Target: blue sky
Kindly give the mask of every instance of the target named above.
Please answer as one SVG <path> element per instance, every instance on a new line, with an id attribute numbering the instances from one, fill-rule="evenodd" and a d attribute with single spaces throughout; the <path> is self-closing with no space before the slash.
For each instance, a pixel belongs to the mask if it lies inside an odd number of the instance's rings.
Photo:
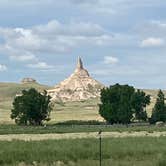
<path id="1" fill-rule="evenodd" d="M 59 1 L 51 0 L 0 0 L 0 82 L 18 82 L 25 77 L 33 77 L 43 84 L 54 85 L 61 81 L 72 73 L 75 67 L 77 57 L 81 56 L 84 62 L 84 66 L 94 78 L 106 85 L 110 85 L 116 83 L 129 84 L 139 88 L 145 88 L 166 89 L 166 23 L 166 1 L 164 0 L 73 0 L 63 0 Z"/>

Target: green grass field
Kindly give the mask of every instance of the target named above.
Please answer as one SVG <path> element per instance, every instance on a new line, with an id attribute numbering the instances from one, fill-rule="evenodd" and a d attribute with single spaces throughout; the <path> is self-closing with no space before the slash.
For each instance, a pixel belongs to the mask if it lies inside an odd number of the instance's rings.
<path id="1" fill-rule="evenodd" d="M 98 113 L 98 105 L 100 102 L 99 98 L 78 102 L 56 103 L 51 114 L 51 120 L 46 127 L 41 126 L 37 127 L 29 126 L 19 126 L 12 124 L 14 123 L 10 118 L 10 114 L 13 100 L 16 94 L 19 94 L 23 89 L 27 89 L 33 87 L 41 91 L 45 89 L 49 89 L 51 87 L 37 84 L 24 84 L 4 83 L 0 83 L 0 135 L 6 135 L 11 138 L 11 134 L 33 134 L 62 133 L 79 133 L 98 132 L 100 129 L 105 132 L 118 131 L 119 133 L 127 131 L 129 132 L 138 131 L 146 131 L 150 133 L 157 131 L 166 131 L 166 127 L 148 126 L 116 126 L 94 125 L 87 125 L 90 124 L 96 124 L 100 123 L 103 124 L 103 120 Z M 53 166 L 51 165 L 60 166 L 95 166 L 99 165 L 99 148 L 98 139 L 67 139 L 63 140 L 62 138 L 59 140 L 21 141 L 16 140 L 12 141 L 0 141 L 0 165 L 7 166 Z M 166 137 L 132 137 L 126 137 L 124 138 L 103 138 L 102 143 L 102 156 L 103 160 L 102 162 L 103 166 L 156 166 L 166 166 Z M 156 98 L 157 91 L 153 90 L 145 90 L 152 98 L 152 104 L 147 109 L 149 116 Z"/>
<path id="2" fill-rule="evenodd" d="M 100 130 L 102 130 L 104 132 L 112 132 L 116 131 L 121 133 L 122 132 L 129 131 L 127 132 L 132 132 L 136 131 L 137 132 L 142 131 L 146 131 L 150 133 L 152 133 L 156 131 L 163 132 L 161 131 L 166 131 L 166 127 L 148 126 L 128 126 L 130 127 L 124 126 L 119 126 L 113 125 L 115 126 L 96 125 L 49 125 L 46 127 L 40 126 L 36 127 L 32 126 L 20 126 L 14 125 L 10 124 L 12 125 L 0 125 L 0 135 L 7 134 L 39 134 L 58 133 L 72 133 L 91 132 L 97 132 Z"/>
<path id="3" fill-rule="evenodd" d="M 75 140 L 62 140 L 32 141 L 28 142 L 20 141 L 11 141 L 13 142 L 1 141 L 0 144 L 0 165 L 34 165 L 47 166 L 45 165 L 76 166 L 95 166 L 99 165 L 99 144 L 98 139 L 79 139 Z M 166 144 L 165 137 L 153 138 L 143 138 L 118 138 L 102 139 L 102 165 L 105 166 L 159 166 L 166 166 Z"/>

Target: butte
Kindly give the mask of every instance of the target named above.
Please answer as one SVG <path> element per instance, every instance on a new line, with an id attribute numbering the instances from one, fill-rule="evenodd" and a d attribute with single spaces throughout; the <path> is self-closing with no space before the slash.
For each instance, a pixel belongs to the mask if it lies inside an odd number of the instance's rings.
<path id="1" fill-rule="evenodd" d="M 104 89 L 104 85 L 94 79 L 90 76 L 88 71 L 84 68 L 83 63 L 80 57 L 78 59 L 77 65 L 75 70 L 71 76 L 66 79 L 55 86 L 54 89 L 48 90 L 48 94 L 52 97 L 52 100 L 59 101 L 64 101 L 62 102 L 69 101 L 77 101 L 86 100 L 91 98 L 95 98 L 100 96 L 100 92 L 103 87 Z"/>

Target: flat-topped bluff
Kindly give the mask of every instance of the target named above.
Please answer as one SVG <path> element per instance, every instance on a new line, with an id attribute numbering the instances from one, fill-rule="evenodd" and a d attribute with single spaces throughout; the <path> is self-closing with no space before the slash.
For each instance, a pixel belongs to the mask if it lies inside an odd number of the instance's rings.
<path id="1" fill-rule="evenodd" d="M 82 58 L 78 58 L 78 62 L 75 70 L 73 74 L 68 78 L 56 85 L 54 89 L 48 90 L 48 94 L 52 97 L 52 100 L 71 101 L 75 101 L 86 100 L 91 98 L 95 98 L 100 96 L 100 90 L 105 86 L 91 77 L 86 69 L 84 69 L 82 60 L 80 59 Z"/>
<path id="2" fill-rule="evenodd" d="M 22 84 L 33 83 L 37 83 L 37 81 L 35 79 L 27 77 L 28 78 L 23 78 L 21 81 Z"/>

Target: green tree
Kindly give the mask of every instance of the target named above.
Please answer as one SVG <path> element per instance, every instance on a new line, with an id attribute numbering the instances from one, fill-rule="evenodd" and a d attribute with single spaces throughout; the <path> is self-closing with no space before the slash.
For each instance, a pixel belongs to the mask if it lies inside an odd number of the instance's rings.
<path id="1" fill-rule="evenodd" d="M 33 88 L 30 88 L 32 89 L 22 91 L 22 95 L 18 96 L 14 99 L 12 111 L 11 109 L 11 118 L 14 119 L 15 119 L 16 124 L 25 125 L 42 125 L 43 121 L 47 121 L 50 120 L 49 116 L 52 109 L 52 108 L 50 105 L 50 101 L 51 97 L 49 95 L 48 96 L 46 91 L 45 91 L 42 93 L 39 92 Z"/>
<path id="2" fill-rule="evenodd" d="M 143 92 L 139 90 L 135 91 L 134 87 L 127 85 L 123 85 L 115 84 L 115 85 L 108 87 L 110 88 L 105 88 L 101 90 L 101 103 L 99 106 L 99 113 L 107 122 L 112 124 L 117 123 L 126 124 L 130 123 L 133 118 L 134 113 L 136 117 L 136 119 L 140 119 L 145 120 L 147 117 L 145 109 L 146 105 L 150 103 L 150 96 L 145 96 L 147 95 Z"/>
<path id="3" fill-rule="evenodd" d="M 99 112 L 102 117 L 108 122 L 112 124 L 115 123 L 119 123 L 126 124 L 130 123 L 131 120 L 133 116 L 133 111 L 131 105 L 131 99 L 134 92 L 134 88 L 130 86 L 126 85 L 121 85 L 117 84 L 112 86 L 111 86 L 108 88 L 106 88 L 102 89 L 101 94 L 101 100 L 102 104 L 99 105 Z"/>
<path id="4" fill-rule="evenodd" d="M 158 121 L 161 121 L 166 122 L 166 110 L 165 99 L 164 92 L 163 94 L 162 90 L 159 90 L 157 99 L 155 105 L 153 109 L 151 118 L 150 119 L 150 123 L 154 123 Z"/>
<path id="5" fill-rule="evenodd" d="M 146 95 L 146 93 L 142 91 L 138 90 L 134 93 L 134 94 L 132 98 L 132 104 L 133 108 L 135 111 L 135 119 L 140 120 L 138 121 L 142 120 L 145 121 L 147 120 L 147 116 L 146 109 L 145 111 L 146 106 L 150 104 L 150 95 Z"/>

